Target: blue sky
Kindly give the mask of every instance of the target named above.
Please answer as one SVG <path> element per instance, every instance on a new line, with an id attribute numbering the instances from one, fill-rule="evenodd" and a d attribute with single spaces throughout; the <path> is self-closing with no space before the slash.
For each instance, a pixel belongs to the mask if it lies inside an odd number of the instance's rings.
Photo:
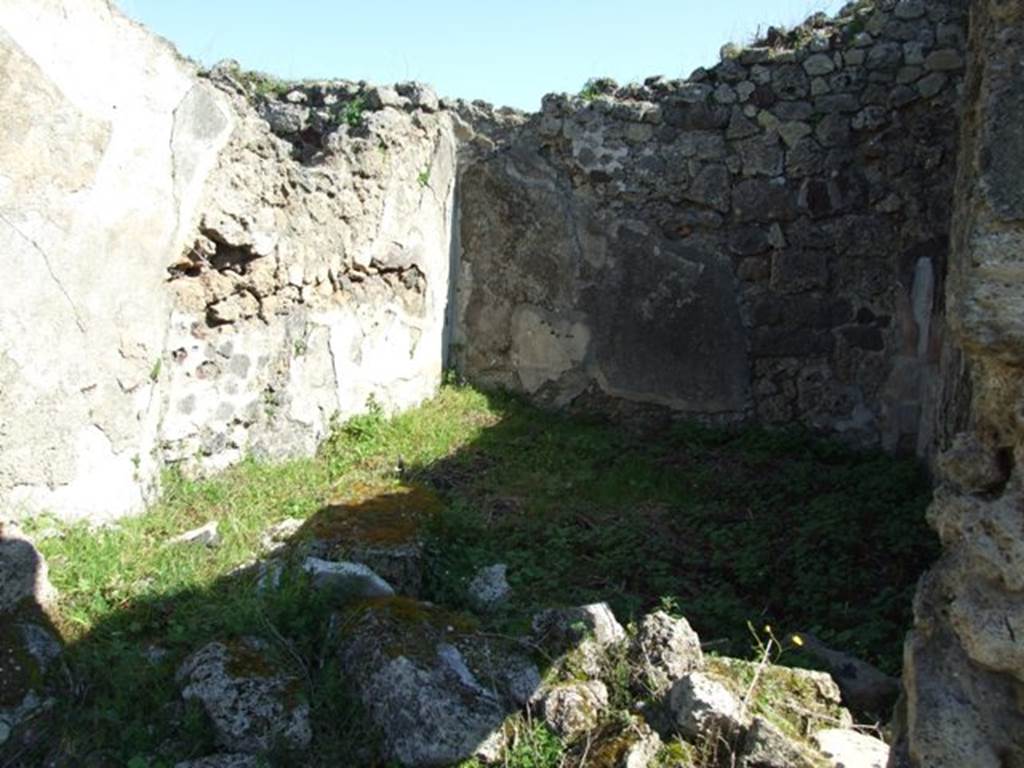
<path id="1" fill-rule="evenodd" d="M 432 83 L 441 95 L 477 98 L 530 110 L 538 109 L 542 94 L 553 91 L 577 91 L 590 76 L 610 76 L 623 83 L 656 74 L 683 78 L 697 67 L 715 63 L 722 43 L 748 41 L 760 26 L 797 23 L 818 9 L 833 12 L 843 5 L 842 0 L 518 0 L 498 4 L 492 0 L 252 0 L 116 0 L 123 10 L 176 44 L 182 52 L 208 65 L 222 58 L 237 58 L 245 68 L 262 70 L 289 79 L 334 77 L 385 83 L 413 79 Z"/>

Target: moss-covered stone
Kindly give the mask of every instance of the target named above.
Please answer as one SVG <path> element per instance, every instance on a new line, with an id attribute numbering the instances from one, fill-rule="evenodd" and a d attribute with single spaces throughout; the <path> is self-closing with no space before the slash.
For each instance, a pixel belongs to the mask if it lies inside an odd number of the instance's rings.
<path id="1" fill-rule="evenodd" d="M 711 657 L 707 659 L 707 671 L 721 680 L 739 696 L 745 696 L 756 674 L 757 680 L 752 699 L 749 703 L 749 714 L 763 717 L 781 730 L 785 735 L 803 740 L 809 738 L 818 729 L 832 727 L 847 727 L 852 721 L 851 715 L 841 704 L 841 696 L 837 685 L 827 673 L 768 664 L 762 667 L 753 662 L 724 657 Z"/>
<path id="2" fill-rule="evenodd" d="M 347 489 L 345 494 L 337 498 L 309 521 L 307 528 L 309 533 L 319 540 L 351 545 L 398 546 L 418 541 L 425 524 L 441 511 L 442 503 L 436 494 L 423 486 L 362 483 L 355 483 Z"/>

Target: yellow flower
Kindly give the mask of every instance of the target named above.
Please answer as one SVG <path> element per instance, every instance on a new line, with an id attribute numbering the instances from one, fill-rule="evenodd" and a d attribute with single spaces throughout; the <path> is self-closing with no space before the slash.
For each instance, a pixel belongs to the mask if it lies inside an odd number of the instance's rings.
<path id="1" fill-rule="evenodd" d="M 792 641 L 794 645 L 799 646 L 803 646 L 804 642 L 802 638 L 798 635 L 794 634 L 792 637 Z"/>

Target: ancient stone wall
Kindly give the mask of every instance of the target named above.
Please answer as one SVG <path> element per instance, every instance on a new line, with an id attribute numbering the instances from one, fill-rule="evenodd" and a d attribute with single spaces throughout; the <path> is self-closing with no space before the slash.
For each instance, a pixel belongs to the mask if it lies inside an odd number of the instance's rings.
<path id="1" fill-rule="evenodd" d="M 519 128 L 470 108 L 461 115 L 490 141 L 469 145 L 460 179 L 460 268 L 455 358 L 469 378 L 522 391 L 549 404 L 646 402 L 717 421 L 796 422 L 843 433 L 856 441 L 927 453 L 931 439 L 933 390 L 942 346 L 942 290 L 946 264 L 966 20 L 964 3 L 907 1 L 849 5 L 835 21 L 819 15 L 788 35 L 774 31 L 750 48 L 726 48 L 722 63 L 680 82 L 651 78 L 641 86 L 595 81 L 579 96 L 553 96 Z"/>
<path id="2" fill-rule="evenodd" d="M 233 128 L 231 110 L 212 88 L 195 80 L 191 68 L 172 48 L 118 13 L 103 0 L 4 2 L 0 8 L 0 257 L 5 269 L 5 286 L 0 299 L 0 506 L 6 511 L 49 509 L 67 515 L 102 520 L 141 508 L 159 468 L 155 448 L 163 388 L 153 374 L 162 353 L 172 303 L 165 286 L 166 268 L 193 222 L 205 177 Z"/>
<path id="3" fill-rule="evenodd" d="M 1024 461 L 1024 303 L 1024 5 L 1006 0 L 976 0 L 972 3 L 970 40 L 952 246 L 946 304 L 952 341 L 960 350 L 969 375 L 969 419 L 936 463 L 938 488 L 928 516 L 945 545 L 942 559 L 920 584 L 915 604 L 915 627 L 906 645 L 903 682 L 906 693 L 897 766 L 1003 768 L 1024 766 L 1024 494 L 1022 468 Z M 953 383 L 959 378 L 960 364 L 955 358 L 945 377 Z"/>
<path id="4" fill-rule="evenodd" d="M 396 89 L 341 81 L 277 87 L 279 92 L 255 93 L 261 83 L 225 64 L 212 71 L 210 78 L 231 95 L 240 123 L 209 181 L 195 237 L 170 274 L 175 303 L 164 362 L 171 394 L 160 434 L 163 459 L 194 469 L 218 469 L 248 454 L 276 458 L 310 454 L 325 437 L 332 419 L 355 415 L 374 403 L 389 411 L 413 405 L 437 390 L 443 366 L 456 148 L 450 121 L 430 89 L 409 83 Z"/>
<path id="5" fill-rule="evenodd" d="M 440 381 L 444 357 L 455 161 L 453 126 L 430 89 L 413 83 L 388 89 L 341 81 L 290 87 L 223 66 L 203 77 L 169 45 L 124 17 L 105 0 L 11 0 L 0 7 L 0 248 L 9 283 L 0 302 L 0 506 L 15 514 L 44 511 L 98 522 L 139 510 L 153 497 L 161 468 L 177 464 L 194 473 L 222 468 L 249 454 L 268 458 L 312 453 L 332 423 L 377 404 L 384 409 L 404 408 L 432 394 Z"/>

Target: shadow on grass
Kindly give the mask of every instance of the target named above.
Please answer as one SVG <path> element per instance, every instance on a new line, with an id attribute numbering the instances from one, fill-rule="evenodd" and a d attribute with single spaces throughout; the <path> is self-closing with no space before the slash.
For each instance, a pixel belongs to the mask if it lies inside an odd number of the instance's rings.
<path id="1" fill-rule="evenodd" d="M 778 632 L 804 630 L 896 673 L 916 579 L 937 553 L 937 545 L 922 518 L 930 489 L 916 464 L 875 453 L 861 453 L 796 432 L 724 431 L 679 422 L 640 432 L 593 418 L 581 419 L 539 411 L 507 395 L 487 395 L 485 407 L 460 410 L 450 416 L 475 426 L 470 439 L 458 439 L 437 455 L 400 456 L 414 438 L 393 436 L 381 417 L 362 418 L 330 440 L 314 462 L 323 487 L 300 490 L 318 502 L 291 543 L 291 549 L 333 557 L 358 556 L 415 540 L 423 544 L 419 596 L 454 610 L 468 610 L 466 586 L 478 567 L 506 562 L 515 597 L 503 612 L 473 619 L 482 630 L 507 636 L 523 633 L 537 608 L 607 601 L 624 623 L 657 606 L 685 616 L 715 651 L 747 657 L 752 643 L 747 624 L 773 624 Z M 0 748 L 0 766 L 162 767 L 219 751 L 212 730 L 198 706 L 182 702 L 173 675 L 184 657 L 211 641 L 258 636 L 283 667 L 300 680 L 312 714 L 315 748 L 307 755 L 274 754 L 273 765 L 377 765 L 377 740 L 338 661 L 329 619 L 337 607 L 329 596 L 311 589 L 299 568 L 285 569 L 278 588 L 260 590 L 258 565 L 163 593 L 139 589 L 119 597 L 85 633 L 75 632 L 64 656 L 75 685 L 63 688 L 51 711 L 35 719 L 27 737 Z M 294 505 L 262 513 L 265 526 L 287 517 Z M 405 579 L 378 559 L 374 565 L 394 581 Z M 189 558 L 203 558 L 214 550 L 190 550 Z M 425 435 L 446 422 L 422 424 Z M 198 503 L 192 511 L 203 522 L 204 511 Z"/>

